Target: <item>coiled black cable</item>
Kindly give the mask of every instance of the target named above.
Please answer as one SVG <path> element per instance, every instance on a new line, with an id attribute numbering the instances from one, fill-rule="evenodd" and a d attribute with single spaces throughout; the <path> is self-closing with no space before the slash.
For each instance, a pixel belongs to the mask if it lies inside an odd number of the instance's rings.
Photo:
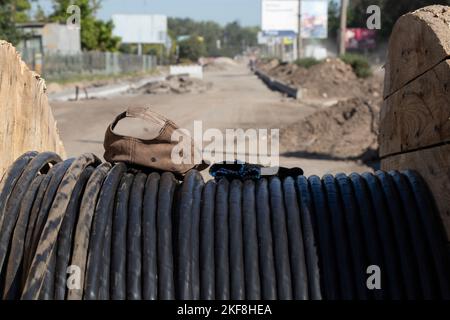
<path id="1" fill-rule="evenodd" d="M 321 278 L 324 291 L 326 295 L 325 298 L 331 300 L 340 299 L 339 292 L 341 289 L 338 279 L 338 270 L 332 236 L 331 226 L 328 209 L 326 205 L 324 192 L 320 178 L 316 176 L 309 177 L 309 185 L 310 187 L 315 215 L 313 220 L 315 232 L 318 236 L 318 245 L 321 263 L 320 267 L 322 271 Z"/>
<path id="2" fill-rule="evenodd" d="M 101 164 L 95 156 L 87 154 L 77 159 L 62 161 L 56 154 L 31 152 L 19 158 L 8 170 L 1 183 L 0 198 L 0 256 L 3 266 L 0 270 L 0 287 L 3 299 L 193 299 L 385 299 L 450 298 L 449 259 L 445 235 L 431 194 L 420 176 L 414 172 L 385 172 L 317 177 L 264 177 L 254 180 L 223 179 L 205 183 L 197 170 L 190 171 L 180 183 L 172 173 L 144 172 L 121 163 L 115 165 Z M 371 265 L 380 269 L 380 287 L 372 288 L 372 274 L 366 272 Z"/>
<path id="3" fill-rule="evenodd" d="M 48 269 L 54 257 L 56 249 L 56 243 L 63 219 L 66 211 L 74 188 L 82 173 L 86 167 L 98 163 L 98 158 L 91 154 L 85 154 L 74 161 L 71 165 L 63 179 L 55 197 L 49 213 L 48 218 L 43 229 L 35 255 L 32 262 L 25 286 L 22 293 L 22 299 L 37 299 L 41 292 L 46 275 L 53 271 Z"/>
<path id="4" fill-rule="evenodd" d="M 142 246 L 143 253 L 142 257 L 143 261 L 142 266 L 142 277 L 143 281 L 142 296 L 143 300 L 156 300 L 158 297 L 158 269 L 157 246 L 157 216 L 158 192 L 160 180 L 160 175 L 157 173 L 151 173 L 148 177 L 146 182 L 143 207 L 142 227 L 143 225 L 142 233 L 143 241 Z M 126 242 L 122 245 L 126 246 Z M 125 275 L 125 268 L 123 271 Z"/>
<path id="5" fill-rule="evenodd" d="M 40 237 L 46 221 L 56 193 L 61 182 L 66 172 L 69 168 L 73 161 L 73 159 L 70 159 L 59 163 L 52 168 L 51 177 L 46 187 L 45 192 L 42 196 L 42 201 L 33 214 L 35 217 L 33 225 L 32 233 L 30 233 L 30 245 L 25 267 L 27 272 L 31 266 L 32 258 L 36 252 Z"/>
<path id="6" fill-rule="evenodd" d="M 271 223 L 268 184 L 266 179 L 260 179 L 256 185 L 256 194 L 257 224 L 259 251 L 259 257 L 262 299 L 267 300 L 273 300 L 277 299 L 277 287 L 275 269 L 274 255 Z"/>
<path id="7" fill-rule="evenodd" d="M 53 153 L 48 152 L 46 153 L 40 153 L 30 161 L 18 180 L 15 186 L 12 190 L 7 202 L 5 204 L 3 211 L 4 212 L 0 232 L 0 269 L 2 269 L 7 252 L 14 227 L 17 221 L 22 200 L 28 190 L 29 187 L 32 182 L 39 173 L 42 168 L 49 164 L 53 164 L 61 160 L 59 156 Z"/>
<path id="8" fill-rule="evenodd" d="M 0 227 L 2 226 L 6 208 L 7 201 L 11 195 L 12 191 L 23 172 L 29 163 L 38 153 L 36 152 L 27 152 L 16 160 L 7 170 L 4 174 L 0 184 L 1 191 L 0 196 Z"/>
<path id="9" fill-rule="evenodd" d="M 429 262 L 431 260 L 430 253 L 426 245 L 425 235 L 420 222 L 418 209 L 410 186 L 406 178 L 400 173 L 396 171 L 389 172 L 393 179 L 400 196 L 404 214 L 407 222 L 407 228 L 415 255 L 415 260 L 418 265 L 419 273 L 419 277 L 418 281 L 420 282 L 422 294 L 424 299 L 432 299 L 437 297 L 436 282 L 436 275 Z"/>
<path id="10" fill-rule="evenodd" d="M 386 280 L 385 284 L 389 293 L 391 298 L 395 300 L 404 299 L 404 285 L 402 279 L 400 268 L 399 269 L 400 263 L 398 259 L 399 253 L 393 232 L 391 223 L 389 219 L 388 211 L 381 187 L 377 179 L 370 173 L 364 173 L 362 176 L 368 188 L 373 206 L 373 211 L 377 227 L 378 227 L 378 238 L 381 243 L 381 247 L 386 269 L 385 274 Z"/>
<path id="11" fill-rule="evenodd" d="M 3 298 L 8 300 L 15 299 L 20 296 L 21 283 L 19 281 L 22 270 L 25 236 L 31 210 L 40 186 L 44 180 L 45 175 L 39 175 L 30 186 L 22 202 L 21 208 L 18 220 L 16 224 L 11 242 L 11 247 L 8 260 L 7 268 L 5 274 L 5 282 L 3 288 Z"/>
<path id="12" fill-rule="evenodd" d="M 228 218 L 229 211 L 228 207 L 229 189 L 229 182 L 225 179 L 221 179 L 217 185 L 216 191 L 215 220 L 214 248 L 215 252 L 215 277 L 216 299 L 223 300 L 230 300 L 230 276 L 229 253 L 229 216 Z"/>
<path id="13" fill-rule="evenodd" d="M 201 202 L 202 202 L 202 192 L 204 187 L 204 183 L 203 179 L 198 172 L 195 176 L 195 183 L 193 191 L 192 222 L 192 257 L 191 255 L 192 262 L 191 266 L 192 274 L 191 276 L 192 280 L 192 299 L 196 300 L 200 299 L 200 234 L 199 236 L 200 228 Z"/>
<path id="14" fill-rule="evenodd" d="M 342 206 L 341 210 L 345 212 L 344 217 L 348 234 L 348 239 L 351 253 L 354 276 L 355 294 L 356 298 L 360 300 L 365 300 L 369 299 L 370 293 L 366 285 L 366 279 L 367 258 L 364 247 L 364 241 L 361 228 L 361 223 L 358 214 L 358 209 L 350 179 L 344 174 L 338 174 L 336 177 L 336 181 L 342 201 Z"/>
<path id="15" fill-rule="evenodd" d="M 413 191 L 415 200 L 419 210 L 419 214 L 420 221 L 425 230 L 425 235 L 429 249 L 433 259 L 439 285 L 440 289 L 440 297 L 447 300 L 450 299 L 450 279 L 448 270 L 450 266 L 448 256 L 442 255 L 442 251 L 446 249 L 446 239 L 443 237 L 444 231 L 437 221 L 435 204 L 431 200 L 430 192 L 423 180 L 418 174 L 412 171 L 404 171 L 403 174 L 408 180 Z"/>
<path id="16" fill-rule="evenodd" d="M 211 300 L 215 299 L 215 241 L 214 237 L 215 229 L 215 219 L 214 215 L 215 209 L 215 202 L 216 184 L 214 181 L 210 181 L 204 186 L 202 197 L 202 204 L 200 222 L 200 258 L 200 299 L 205 300 Z"/>
<path id="17" fill-rule="evenodd" d="M 104 180 L 111 167 L 110 163 L 105 163 L 95 168 L 95 169 L 88 181 L 81 201 L 78 219 L 74 238 L 73 251 L 71 261 L 71 265 L 79 269 L 80 278 L 77 284 L 68 288 L 67 298 L 70 300 L 78 300 L 82 299 L 84 288 L 85 274 L 90 236 L 90 231 L 98 197 Z"/>
<path id="18" fill-rule="evenodd" d="M 289 241 L 289 248 L 291 268 L 293 298 L 296 300 L 306 300 L 309 298 L 308 285 L 308 272 L 306 266 L 306 261 L 303 238 L 302 226 L 300 220 L 300 214 L 295 187 L 294 178 L 289 177 L 284 180 L 283 185 L 284 198 L 286 210 L 286 222 Z"/>
<path id="19" fill-rule="evenodd" d="M 355 197 L 358 208 L 359 216 L 361 224 L 361 232 L 364 238 L 365 250 L 367 254 L 367 264 L 366 269 L 370 266 L 376 266 L 380 268 L 380 270 L 386 270 L 380 247 L 381 246 L 377 231 L 377 225 L 373 215 L 372 201 L 370 199 L 367 188 L 363 179 L 359 174 L 351 174 L 349 177 L 352 183 Z M 384 283 L 385 281 L 385 277 L 381 277 L 381 287 L 375 290 L 371 290 L 375 299 L 377 300 L 382 299 L 388 299 L 388 297 Z"/>
<path id="20" fill-rule="evenodd" d="M 289 254 L 287 230 L 285 218 L 286 219 L 281 183 L 277 177 L 275 177 L 270 179 L 269 185 L 270 195 L 273 240 L 277 288 L 277 295 L 279 300 L 292 300 L 292 288 L 291 271 Z"/>
<path id="21" fill-rule="evenodd" d="M 158 194 L 157 228 L 158 260 L 158 297 L 162 300 L 171 300 L 175 299 L 174 266 L 172 226 L 172 218 L 173 200 L 177 182 L 173 174 L 169 173 L 162 173 Z"/>
<path id="22" fill-rule="evenodd" d="M 195 173 L 190 171 L 186 176 L 180 192 L 180 202 L 176 219 L 178 220 L 178 224 L 176 239 L 176 245 L 177 283 L 178 289 L 179 287 L 177 298 L 183 300 L 192 300 L 192 283 L 191 279 L 192 275 L 192 219 L 193 196 L 192 192 L 195 184 Z"/>
<path id="23" fill-rule="evenodd" d="M 396 228 L 396 226 L 406 226 L 407 224 L 402 209 L 400 197 L 395 186 L 391 176 L 385 172 L 379 171 L 375 173 L 381 184 L 388 208 L 388 213 L 390 216 L 394 228 L 394 234 L 400 255 L 399 253 L 400 266 L 407 299 L 413 299 L 413 300 L 421 298 L 420 286 L 417 280 L 419 277 L 417 264 L 415 260 L 412 246 L 407 228 Z"/>
<path id="24" fill-rule="evenodd" d="M 230 183 L 229 198 L 229 247 L 233 252 L 229 255 L 230 265 L 230 298 L 233 300 L 241 300 L 245 299 L 244 260 L 243 238 L 242 215 L 242 184 L 240 180 L 235 180 Z"/>
<path id="25" fill-rule="evenodd" d="M 108 222 L 109 218 L 112 214 L 112 205 L 114 202 L 115 194 L 121 178 L 126 168 L 124 164 L 118 164 L 113 167 L 107 176 L 103 184 L 99 197 L 93 218 L 91 233 L 89 241 L 89 251 L 86 269 L 86 274 L 84 300 L 98 299 L 99 293 L 100 280 L 106 277 L 103 273 L 103 263 L 107 263 L 104 258 L 103 249 L 105 245 L 105 235 L 108 236 Z"/>
<path id="26" fill-rule="evenodd" d="M 144 189 L 147 178 L 146 174 L 140 173 L 135 176 L 130 193 L 127 229 L 127 300 L 141 300 L 142 294 L 141 278 L 142 276 L 142 256 L 141 252 L 142 236 L 142 232 L 141 228 L 142 222 L 142 208 Z"/>
<path id="27" fill-rule="evenodd" d="M 83 172 L 76 184 L 69 203 L 61 228 L 61 230 L 58 236 L 55 272 L 54 297 L 55 300 L 64 300 L 66 295 L 66 282 L 67 268 L 69 265 L 71 255 L 73 251 L 72 244 L 74 231 L 80 207 L 80 202 L 83 192 L 88 181 L 94 170 L 92 167 L 87 167 Z"/>
<path id="28" fill-rule="evenodd" d="M 300 210 L 300 214 L 303 236 L 305 247 L 305 254 L 307 270 L 309 297 L 313 300 L 321 300 L 322 296 L 321 281 L 319 263 L 319 255 L 317 245 L 316 236 L 314 233 L 312 218 L 313 211 L 312 198 L 310 192 L 308 179 L 303 176 L 297 177 L 296 185 L 298 193 L 298 199 Z"/>
<path id="29" fill-rule="evenodd" d="M 339 274 L 340 292 L 340 297 L 345 300 L 355 299 L 355 292 L 354 273 L 351 255 L 350 254 L 350 246 L 348 240 L 348 232 L 345 225 L 343 210 L 341 199 L 334 177 L 330 175 L 325 175 L 322 179 L 323 188 L 324 188 L 327 205 L 327 207 L 330 213 L 330 219 L 332 231 L 332 240 L 336 253 L 337 270 Z"/>
<path id="30" fill-rule="evenodd" d="M 30 214 L 30 216 L 25 236 L 24 251 L 23 255 L 22 270 L 22 274 L 21 291 L 25 285 L 25 281 L 28 275 L 29 267 L 31 263 L 33 251 L 34 243 L 32 243 L 33 234 L 38 216 L 39 210 L 44 197 L 45 192 L 49 184 L 54 173 L 61 164 L 57 164 L 51 168 L 48 173 L 44 178 L 39 188 L 34 202 Z"/>
<path id="31" fill-rule="evenodd" d="M 261 284 L 260 275 L 257 228 L 256 209 L 255 188 L 255 183 L 251 180 L 246 180 L 243 185 L 242 204 L 243 241 L 244 241 L 243 247 L 244 253 L 244 274 L 246 299 L 253 300 L 257 300 L 261 299 Z M 215 232 L 211 229 L 211 233 Z"/>
<path id="32" fill-rule="evenodd" d="M 127 280 L 126 276 L 127 236 L 128 210 L 129 196 L 134 177 L 132 174 L 124 174 L 118 188 L 116 197 L 117 197 L 114 214 L 112 236 L 112 243 L 111 258 L 111 289 L 110 291 L 112 300 L 125 300 L 127 297 Z"/>

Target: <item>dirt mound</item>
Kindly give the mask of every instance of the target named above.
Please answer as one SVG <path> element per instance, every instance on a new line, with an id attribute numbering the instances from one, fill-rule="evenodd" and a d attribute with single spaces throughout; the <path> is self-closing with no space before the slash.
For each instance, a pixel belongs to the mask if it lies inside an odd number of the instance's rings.
<path id="1" fill-rule="evenodd" d="M 165 81 L 150 83 L 138 89 L 133 93 L 150 94 L 163 94 L 174 93 L 178 94 L 195 93 L 204 93 L 212 87 L 212 83 L 206 82 L 202 80 L 194 78 L 190 78 L 189 76 L 171 76 Z"/>
<path id="2" fill-rule="evenodd" d="M 364 79 L 358 78 L 350 65 L 337 58 L 332 58 L 307 68 L 294 64 L 280 63 L 276 60 L 258 64 L 258 68 L 270 76 L 291 86 L 301 88 L 302 100 L 318 100 L 339 101 L 333 105 L 323 108 L 296 124 L 282 130 L 281 141 L 282 152 L 293 155 L 341 159 L 360 159 L 367 162 L 378 158 L 378 146 L 377 139 L 379 112 L 381 108 L 384 72 L 380 69 L 371 77 Z"/>
<path id="3" fill-rule="evenodd" d="M 275 59 L 273 59 L 267 62 L 259 61 L 257 64 L 257 68 L 262 71 L 267 72 L 269 72 L 280 65 L 280 64 L 279 60 Z"/>
<path id="4" fill-rule="evenodd" d="M 378 144 L 377 140 L 378 130 L 378 124 L 379 104 L 358 98 L 354 98 L 348 100 L 340 101 L 335 105 L 325 109 L 316 112 L 298 123 L 290 126 L 281 131 L 281 139 L 280 144 L 282 154 L 291 155 L 297 155 L 338 159 L 360 159 L 364 161 L 368 161 L 376 159 L 378 154 Z"/>
<path id="5" fill-rule="evenodd" d="M 314 65 L 307 69 L 293 64 L 280 64 L 274 67 L 270 68 L 270 64 L 267 64 L 269 75 L 290 85 L 296 87 L 301 87 L 302 97 L 315 99 L 320 98 L 324 98 L 345 99 L 353 97 L 357 97 L 362 95 L 361 80 L 357 78 L 350 65 L 337 58 L 329 58 L 318 64 Z"/>

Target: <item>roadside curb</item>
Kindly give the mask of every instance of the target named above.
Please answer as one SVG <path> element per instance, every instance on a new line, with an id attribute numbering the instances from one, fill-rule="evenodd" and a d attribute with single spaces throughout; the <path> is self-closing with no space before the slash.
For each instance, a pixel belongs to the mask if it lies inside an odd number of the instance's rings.
<path id="1" fill-rule="evenodd" d="M 301 89 L 296 87 L 292 87 L 284 83 L 269 76 L 263 72 L 259 70 L 255 70 L 255 75 L 257 75 L 270 89 L 275 90 L 287 95 L 288 96 L 298 100 L 302 98 L 301 91 Z"/>
<path id="2" fill-rule="evenodd" d="M 154 77 L 150 77 L 142 79 L 136 82 L 130 81 L 125 83 L 110 85 L 100 87 L 80 88 L 85 92 L 80 94 L 79 100 L 97 98 L 101 98 L 121 94 L 131 89 L 135 88 L 139 88 L 148 84 L 165 80 L 167 76 L 163 75 L 163 76 Z M 52 94 L 49 94 L 49 101 L 65 101 L 76 100 L 77 96 L 76 89 L 65 90 L 65 91 Z"/>

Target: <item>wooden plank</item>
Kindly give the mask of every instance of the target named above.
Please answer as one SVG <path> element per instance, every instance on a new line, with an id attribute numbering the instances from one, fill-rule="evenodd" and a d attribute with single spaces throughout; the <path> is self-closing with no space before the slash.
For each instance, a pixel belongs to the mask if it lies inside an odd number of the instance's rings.
<path id="1" fill-rule="evenodd" d="M 381 169 L 386 171 L 395 170 L 414 170 L 421 174 L 421 175 L 427 183 L 433 195 L 443 223 L 447 233 L 447 237 L 450 241 L 450 157 L 450 145 L 445 145 L 437 147 L 393 156 L 382 160 Z"/>
<path id="2" fill-rule="evenodd" d="M 402 88 L 384 101 L 380 116 L 380 132 L 379 136 L 380 148 L 380 156 L 384 157 L 391 154 L 412 150 L 448 141 L 450 141 L 450 60 L 446 60 Z"/>
<path id="3" fill-rule="evenodd" d="M 24 152 L 32 150 L 39 151 L 53 151 L 65 158 L 65 152 L 57 130 L 56 123 L 52 114 L 45 91 L 45 82 L 39 75 L 29 70 L 12 45 L 4 41 L 0 41 L 0 159 L 0 176 L 11 163 Z"/>
<path id="4" fill-rule="evenodd" d="M 401 88 L 410 81 L 429 70 L 446 58 L 450 57 L 450 6 L 433 5 L 418 10 L 403 16 L 397 21 L 393 29 L 389 42 L 389 48 L 387 57 L 384 96 L 385 98 Z"/>
<path id="5" fill-rule="evenodd" d="M 450 142 L 450 6 L 429 6 L 403 16 L 399 19 L 394 27 L 390 40 L 386 68 L 384 96 L 385 100 L 380 115 L 380 132 L 379 136 L 381 163 L 381 168 L 386 171 L 411 169 L 420 173 L 427 183 L 434 197 L 450 242 L 450 144 L 445 144 Z"/>

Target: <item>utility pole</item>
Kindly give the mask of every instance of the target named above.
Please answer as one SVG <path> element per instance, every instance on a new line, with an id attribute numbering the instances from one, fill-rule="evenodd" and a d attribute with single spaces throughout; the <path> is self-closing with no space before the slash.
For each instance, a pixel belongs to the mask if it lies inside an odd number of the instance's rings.
<path id="1" fill-rule="evenodd" d="M 340 26 L 339 47 L 339 55 L 344 55 L 346 50 L 345 45 L 346 36 L 347 16 L 348 0 L 341 0 L 340 21 Z"/>
<path id="2" fill-rule="evenodd" d="M 297 59 L 301 59 L 303 55 L 302 52 L 303 48 L 302 43 L 302 10 L 301 5 L 302 1 L 300 0 L 298 0 L 299 5 L 298 12 L 299 12 L 298 19 L 298 27 L 297 46 Z"/>

